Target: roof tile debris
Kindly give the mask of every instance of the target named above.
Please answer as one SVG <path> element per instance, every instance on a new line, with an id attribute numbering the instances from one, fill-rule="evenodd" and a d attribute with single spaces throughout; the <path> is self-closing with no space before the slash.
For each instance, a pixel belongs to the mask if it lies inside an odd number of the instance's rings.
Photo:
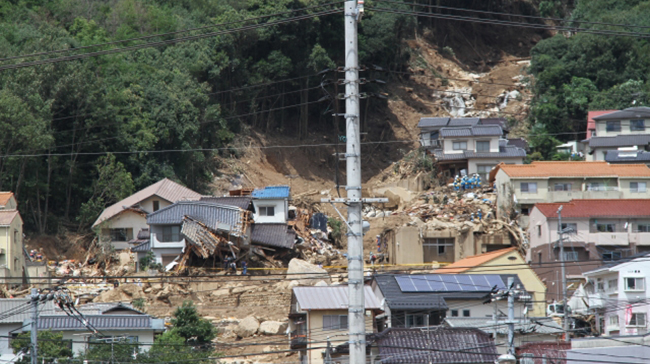
<path id="1" fill-rule="evenodd" d="M 266 224 L 264 223 L 256 223 L 252 225 L 251 238 L 252 243 L 266 246 L 291 249 L 295 246 L 296 234 L 294 230 L 286 224 L 276 223 L 275 224 L 271 223 Z"/>
<path id="2" fill-rule="evenodd" d="M 569 202 L 557 203 L 539 203 L 534 206 L 544 215 L 549 218 L 558 218 L 557 211 L 560 206 L 563 206 L 562 215 L 563 218 L 593 218 L 616 217 L 650 217 L 650 199 L 625 199 L 621 200 L 615 199 L 576 199 Z"/>

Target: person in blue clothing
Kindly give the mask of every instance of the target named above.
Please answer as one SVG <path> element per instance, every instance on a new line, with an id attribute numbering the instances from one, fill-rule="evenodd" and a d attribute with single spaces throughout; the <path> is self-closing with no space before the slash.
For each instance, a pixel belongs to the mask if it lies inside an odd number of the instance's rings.
<path id="1" fill-rule="evenodd" d="M 245 260 L 241 262 L 242 274 L 243 275 L 247 275 L 247 263 Z"/>

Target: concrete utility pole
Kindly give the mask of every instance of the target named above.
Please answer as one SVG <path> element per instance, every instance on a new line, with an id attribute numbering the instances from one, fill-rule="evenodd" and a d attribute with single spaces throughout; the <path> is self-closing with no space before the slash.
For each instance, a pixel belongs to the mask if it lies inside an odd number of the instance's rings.
<path id="1" fill-rule="evenodd" d="M 360 8 L 356 1 L 345 1 L 344 15 L 345 31 L 345 82 L 346 112 L 345 116 L 346 124 L 346 161 L 348 209 L 348 224 L 352 229 L 348 233 L 348 274 L 349 304 L 348 311 L 349 333 L 349 346 L 350 364 L 364 364 L 366 351 L 365 344 L 365 309 L 363 260 L 362 202 L 361 183 L 360 112 L 358 49 L 358 42 L 357 27 L 364 8 Z"/>
<path id="2" fill-rule="evenodd" d="M 357 26 L 363 14 L 363 0 L 347 0 L 344 7 L 345 51 L 345 88 L 346 112 L 342 115 L 346 123 L 346 149 L 345 158 L 346 164 L 347 184 L 345 188 L 347 192 L 347 198 L 321 199 L 322 203 L 345 203 L 348 207 L 347 225 L 348 261 L 348 282 L 349 302 L 348 306 L 349 344 L 349 364 L 365 364 L 366 343 L 365 338 L 365 310 L 363 258 L 363 232 L 362 203 L 388 202 L 387 198 L 362 198 L 361 175 L 360 118 L 360 108 L 358 50 Z M 343 215 L 335 208 L 341 217 Z"/>
<path id="3" fill-rule="evenodd" d="M 39 296 L 37 288 L 32 288 L 31 292 L 32 310 L 31 335 L 31 348 L 30 352 L 31 356 L 31 364 L 37 364 L 37 352 L 38 348 L 37 343 L 37 332 L 38 312 L 38 308 Z"/>
<path id="4" fill-rule="evenodd" d="M 508 320 L 506 321 L 508 328 L 508 352 L 502 355 L 497 359 L 497 363 L 502 364 L 516 364 L 517 361 L 515 356 L 514 339 L 514 326 L 515 322 L 514 315 L 514 296 L 516 291 L 513 289 L 514 281 L 514 277 L 509 277 L 507 281 L 508 309 Z"/>
<path id="5" fill-rule="evenodd" d="M 567 287 L 565 265 L 564 247 L 563 240 L 563 235 L 565 231 L 562 227 L 562 221 L 561 212 L 563 207 L 562 205 L 557 209 L 558 219 L 558 242 L 560 250 L 561 272 L 562 277 L 561 280 L 564 311 L 563 316 L 563 326 L 565 341 L 567 342 L 570 340 L 568 326 L 568 315 L 567 292 Z"/>

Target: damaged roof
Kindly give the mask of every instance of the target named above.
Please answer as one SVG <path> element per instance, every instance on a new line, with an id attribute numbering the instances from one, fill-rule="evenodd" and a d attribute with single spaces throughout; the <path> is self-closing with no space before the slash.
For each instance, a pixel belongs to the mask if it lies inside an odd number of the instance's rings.
<path id="1" fill-rule="evenodd" d="M 256 223 L 252 225 L 251 240 L 252 243 L 262 245 L 273 247 L 292 249 L 295 245 L 296 235 L 295 231 L 286 224 L 276 223 L 275 224 L 271 223 L 266 224 L 260 223 Z"/>
<path id="2" fill-rule="evenodd" d="M 115 216 L 124 210 L 132 207 L 152 196 L 157 196 L 172 203 L 182 200 L 198 200 L 201 196 L 200 194 L 173 181 L 169 179 L 165 178 L 153 184 L 114 204 L 106 208 L 92 225 L 93 227 Z"/>
<path id="3" fill-rule="evenodd" d="M 381 364 L 429 364 L 433 363 L 478 364 L 494 363 L 498 356 L 495 344 L 488 334 L 478 329 L 472 328 L 431 327 L 433 328 L 389 328 L 378 335 L 377 345 L 379 349 Z"/>
<path id="4" fill-rule="evenodd" d="M 251 196 L 230 196 L 226 197 L 208 196 L 202 196 L 200 200 L 201 201 L 222 205 L 232 206 L 240 208 L 245 210 L 249 209 L 251 204 L 252 198 Z"/>
<path id="5" fill-rule="evenodd" d="M 185 216 L 189 216 L 204 223 L 207 227 L 213 230 L 223 230 L 238 234 L 243 234 L 242 228 L 243 224 L 244 210 L 237 207 L 221 205 L 198 201 L 181 201 L 150 214 L 147 217 L 147 224 L 152 225 L 181 225 Z"/>

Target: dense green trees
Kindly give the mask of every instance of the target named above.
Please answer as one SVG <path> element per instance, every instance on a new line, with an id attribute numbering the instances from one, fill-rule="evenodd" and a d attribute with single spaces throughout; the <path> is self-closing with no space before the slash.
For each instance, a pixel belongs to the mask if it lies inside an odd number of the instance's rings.
<path id="1" fill-rule="evenodd" d="M 322 120 L 325 106 L 313 103 L 324 95 L 319 85 L 321 77 L 309 77 L 324 68 L 343 64 L 342 14 L 335 14 L 261 28 L 138 50 L 64 62 L 0 71 L 0 190 L 15 190 L 28 230 L 43 233 L 89 225 L 100 209 L 129 193 L 167 176 L 204 193 L 218 166 L 215 156 L 233 140 L 234 136 L 249 127 L 265 132 L 279 132 L 301 138 L 310 131 L 332 125 Z M 328 3 L 324 0 L 256 0 L 240 1 L 206 0 L 196 1 L 136 0 L 18 0 L 0 3 L 0 56 L 10 57 L 67 49 L 73 52 L 0 60 L 0 66 L 141 44 L 283 19 L 295 14 L 282 15 L 223 26 L 216 25 Z M 413 21 L 410 17 L 368 12 L 361 30 L 361 61 L 399 68 L 405 59 L 401 41 L 405 33 L 412 34 Z M 79 47 L 206 26 L 212 27 L 184 33 L 167 35 L 73 51 Z M 322 7 L 295 13 L 304 15 L 330 8 Z M 269 83 L 282 78 L 295 78 L 289 82 Z"/>
<path id="2" fill-rule="evenodd" d="M 535 98 L 532 110 L 532 116 L 539 127 L 535 130 L 554 134 L 559 140 L 574 140 L 585 135 L 570 132 L 584 132 L 586 128 L 587 111 L 591 110 L 604 109 L 617 109 L 648 104 L 648 76 L 650 69 L 650 45 L 646 38 L 599 35 L 579 32 L 568 37 L 562 33 L 538 43 L 531 51 L 532 60 L 530 70 L 535 77 Z M 650 26 L 650 1 L 636 0 L 581 0 L 576 2 L 576 6 L 572 13 L 572 20 Z M 648 29 L 588 24 L 581 23 L 580 28 L 603 30 L 609 30 L 646 33 Z M 549 138 L 540 138 L 539 149 L 548 147 Z"/>

